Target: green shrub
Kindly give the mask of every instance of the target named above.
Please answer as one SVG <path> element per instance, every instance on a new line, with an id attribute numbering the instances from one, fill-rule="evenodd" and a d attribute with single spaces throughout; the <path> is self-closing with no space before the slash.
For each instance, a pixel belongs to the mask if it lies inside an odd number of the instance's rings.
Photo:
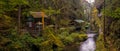
<path id="1" fill-rule="evenodd" d="M 69 34 L 66 32 L 67 33 L 63 33 L 58 35 L 65 45 L 68 45 L 72 43 L 77 43 L 78 42 L 79 43 L 87 39 L 87 35 L 86 34 L 82 34 L 76 33 Z"/>

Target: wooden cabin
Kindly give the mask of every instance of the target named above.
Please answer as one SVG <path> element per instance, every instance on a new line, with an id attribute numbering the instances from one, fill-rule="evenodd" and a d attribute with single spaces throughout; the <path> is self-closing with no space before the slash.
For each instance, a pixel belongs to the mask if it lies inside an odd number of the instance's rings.
<path id="1" fill-rule="evenodd" d="M 31 16 L 32 15 L 34 19 L 34 23 L 38 25 L 42 25 L 42 29 L 44 30 L 45 22 L 45 18 L 47 18 L 47 17 L 44 12 L 30 12 Z"/>
<path id="2" fill-rule="evenodd" d="M 38 33 L 39 34 L 44 30 L 45 26 L 45 20 L 47 17 L 44 12 L 30 12 L 30 15 L 32 15 L 28 17 L 27 26 L 29 28 L 27 28 L 30 34 L 32 34 L 34 36 L 35 35 L 36 37 Z"/>

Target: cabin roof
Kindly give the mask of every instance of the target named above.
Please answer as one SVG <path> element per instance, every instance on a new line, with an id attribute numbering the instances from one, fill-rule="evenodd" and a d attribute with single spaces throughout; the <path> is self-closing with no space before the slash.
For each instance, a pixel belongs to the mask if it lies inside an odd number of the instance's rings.
<path id="1" fill-rule="evenodd" d="M 46 16 L 44 12 L 30 12 L 30 13 L 33 17 L 34 18 L 41 18 L 42 16 L 43 14 L 45 18 L 49 17 L 47 15 Z"/>

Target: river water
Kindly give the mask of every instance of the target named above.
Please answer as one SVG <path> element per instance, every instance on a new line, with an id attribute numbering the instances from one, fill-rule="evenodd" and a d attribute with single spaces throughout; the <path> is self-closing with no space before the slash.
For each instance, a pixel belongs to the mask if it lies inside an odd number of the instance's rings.
<path id="1" fill-rule="evenodd" d="M 86 34 L 88 35 L 88 39 L 80 45 L 79 51 L 95 51 L 96 47 L 95 41 L 94 38 L 95 34 L 91 33 Z"/>

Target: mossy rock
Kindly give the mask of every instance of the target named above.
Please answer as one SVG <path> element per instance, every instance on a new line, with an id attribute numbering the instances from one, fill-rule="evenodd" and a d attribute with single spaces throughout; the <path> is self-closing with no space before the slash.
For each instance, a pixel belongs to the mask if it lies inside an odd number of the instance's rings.
<path id="1" fill-rule="evenodd" d="M 87 39 L 87 34 L 79 34 L 79 35 L 75 37 L 75 41 L 83 42 L 84 41 Z"/>

